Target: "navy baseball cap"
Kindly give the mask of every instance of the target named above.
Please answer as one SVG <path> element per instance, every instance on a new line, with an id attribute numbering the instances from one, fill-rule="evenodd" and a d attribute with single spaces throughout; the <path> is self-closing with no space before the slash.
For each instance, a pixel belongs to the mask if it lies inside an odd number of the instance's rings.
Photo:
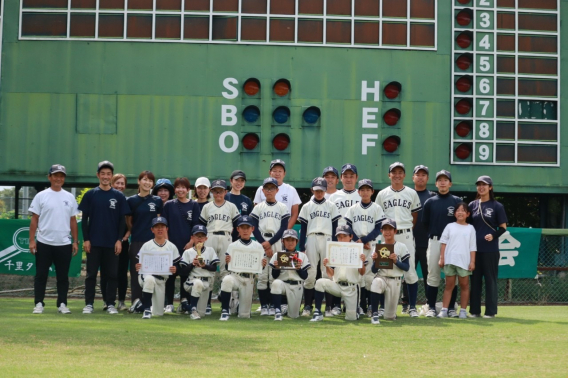
<path id="1" fill-rule="evenodd" d="M 399 162 L 395 162 L 389 166 L 389 172 L 390 174 L 392 170 L 398 167 L 402 168 L 405 173 L 405 167 L 403 163 Z"/>
<path id="2" fill-rule="evenodd" d="M 192 235 L 194 235 L 198 233 L 202 233 L 207 234 L 207 230 L 205 226 L 201 225 L 197 225 L 192 228 Z"/>
<path id="3" fill-rule="evenodd" d="M 99 171 L 104 168 L 109 168 L 113 173 L 114 171 L 114 165 L 109 161 L 106 160 L 99 163 L 98 162 L 98 167 L 97 172 L 101 172 Z"/>
<path id="4" fill-rule="evenodd" d="M 341 174 L 343 175 L 346 171 L 350 170 L 355 174 L 357 175 L 357 168 L 355 165 L 347 163 L 342 166 Z"/>
<path id="5" fill-rule="evenodd" d="M 388 225 L 395 229 L 397 228 L 396 221 L 390 218 L 386 218 L 386 219 L 382 221 L 381 226 L 381 230 L 384 226 Z"/>
<path id="6" fill-rule="evenodd" d="M 358 182 L 358 189 L 360 189 L 364 186 L 367 186 L 373 189 L 373 185 L 371 180 L 369 179 L 363 179 Z"/>
<path id="7" fill-rule="evenodd" d="M 158 224 L 162 224 L 166 226 L 166 227 L 168 226 L 168 222 L 167 222 L 166 218 L 162 217 L 157 217 L 152 220 L 152 227 L 156 226 Z"/>
<path id="8" fill-rule="evenodd" d="M 327 189 L 327 181 L 322 177 L 317 177 L 313 179 L 312 184 L 311 186 L 312 190 L 319 190 L 326 191 Z"/>
<path id="9" fill-rule="evenodd" d="M 445 176 L 450 180 L 448 181 L 452 182 L 451 173 L 449 171 L 445 170 L 442 170 L 436 173 L 436 182 L 440 176 Z"/>
<path id="10" fill-rule="evenodd" d="M 297 240 L 299 240 L 298 234 L 296 230 L 290 229 L 283 231 L 282 239 L 289 238 L 293 238 Z"/>
<path id="11" fill-rule="evenodd" d="M 286 170 L 285 163 L 283 160 L 279 159 L 274 159 L 276 160 L 272 160 L 270 164 L 270 169 L 268 170 L 272 170 L 274 166 L 278 165 L 282 166 L 283 169 Z"/>
<path id="12" fill-rule="evenodd" d="M 347 225 L 341 225 L 336 228 L 336 231 L 335 235 L 343 234 L 350 235 L 352 234 L 352 228 Z"/>
<path id="13" fill-rule="evenodd" d="M 241 170 L 236 170 L 234 171 L 233 171 L 230 177 L 231 181 L 233 179 L 243 178 L 246 182 L 246 174 Z"/>
<path id="14" fill-rule="evenodd" d="M 329 167 L 324 168 L 322 175 L 322 177 L 326 175 L 326 174 L 330 172 L 334 174 L 339 178 L 339 174 L 336 168 L 332 166 L 327 166 Z"/>
<path id="15" fill-rule="evenodd" d="M 417 165 L 416 167 L 415 165 L 413 172 L 415 174 L 419 172 L 417 171 L 424 170 L 428 176 L 429 174 L 429 168 L 427 166 L 423 165 Z"/>
<path id="16" fill-rule="evenodd" d="M 263 184 L 262 186 L 264 187 L 271 184 L 276 186 L 277 188 L 278 186 L 278 184 L 277 180 L 271 177 L 264 179 Z"/>
<path id="17" fill-rule="evenodd" d="M 249 216 L 245 215 L 244 215 L 240 217 L 238 221 L 237 226 L 245 225 L 254 226 L 253 218 Z"/>
<path id="18" fill-rule="evenodd" d="M 152 190 L 152 195 L 157 195 L 159 189 L 164 188 L 168 190 L 170 194 L 170 199 L 172 199 L 175 191 L 173 186 L 170 180 L 165 178 L 161 178 L 156 181 L 156 184 Z"/>
<path id="19" fill-rule="evenodd" d="M 221 188 L 225 190 L 226 190 L 227 186 L 225 180 L 214 180 L 211 185 L 211 189 L 217 188 Z"/>
<path id="20" fill-rule="evenodd" d="M 55 164 L 50 167 L 49 174 L 50 175 L 57 173 L 62 173 L 66 175 L 66 169 L 63 165 Z"/>
<path id="21" fill-rule="evenodd" d="M 493 186 L 493 184 L 492 180 L 489 176 L 483 175 L 485 176 L 481 176 L 477 179 L 476 184 L 478 184 L 480 182 L 486 183 L 488 185 Z"/>

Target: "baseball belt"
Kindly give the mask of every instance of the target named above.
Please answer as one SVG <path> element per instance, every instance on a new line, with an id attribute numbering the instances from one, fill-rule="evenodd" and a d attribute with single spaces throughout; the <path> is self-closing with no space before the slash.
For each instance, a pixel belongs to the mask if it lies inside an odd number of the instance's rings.
<path id="1" fill-rule="evenodd" d="M 214 235 L 228 235 L 229 233 L 230 232 L 222 231 L 215 231 L 211 233 Z"/>
<path id="2" fill-rule="evenodd" d="M 268 237 L 272 237 L 275 235 L 272 233 L 266 233 L 262 235 Z"/>
<path id="3" fill-rule="evenodd" d="M 301 285 L 302 283 L 302 281 L 295 281 L 291 280 L 287 280 L 282 282 L 292 285 Z"/>
<path id="4" fill-rule="evenodd" d="M 440 239 L 439 238 L 438 236 L 434 236 L 429 239 L 436 241 Z"/>
<path id="5" fill-rule="evenodd" d="M 327 235 L 325 233 L 315 232 L 313 233 L 308 234 L 311 235 L 316 235 L 323 236 Z"/>
<path id="6" fill-rule="evenodd" d="M 232 273 L 241 277 L 248 278 L 252 278 L 253 276 L 253 274 L 249 273 L 238 273 L 234 272 Z"/>
<path id="7" fill-rule="evenodd" d="M 157 279 L 161 280 L 165 280 L 166 279 L 162 276 L 158 275 L 151 275 Z"/>
<path id="8" fill-rule="evenodd" d="M 356 285 L 356 283 L 352 283 L 345 281 L 341 281 L 336 283 L 341 286 L 351 286 Z"/>
<path id="9" fill-rule="evenodd" d="M 406 229 L 397 230 L 396 234 L 399 234 L 412 232 L 412 229 L 410 228 Z"/>
<path id="10" fill-rule="evenodd" d="M 381 276 L 379 277 L 389 279 L 395 280 L 399 280 L 402 278 L 400 277 L 395 277 L 385 276 Z"/>
<path id="11" fill-rule="evenodd" d="M 192 280 L 197 279 L 201 280 L 202 281 L 207 282 L 211 279 L 208 277 L 193 277 Z"/>

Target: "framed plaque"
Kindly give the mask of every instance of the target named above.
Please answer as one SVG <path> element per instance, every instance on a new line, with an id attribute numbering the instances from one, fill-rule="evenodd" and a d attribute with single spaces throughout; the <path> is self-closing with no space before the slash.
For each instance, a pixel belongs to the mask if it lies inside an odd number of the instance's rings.
<path id="1" fill-rule="evenodd" d="M 326 246 L 327 248 L 327 253 L 326 255 L 329 261 L 329 265 L 333 267 L 339 267 L 362 268 L 363 262 L 360 257 L 363 252 L 364 244 L 360 243 L 338 242 L 328 241 Z"/>
<path id="2" fill-rule="evenodd" d="M 375 250 L 378 256 L 378 257 L 375 261 L 375 267 L 381 269 L 393 269 L 393 260 L 389 258 L 390 254 L 394 253 L 394 244 L 377 244 Z"/>
<path id="3" fill-rule="evenodd" d="M 172 274 L 169 269 L 173 264 L 173 260 L 172 253 L 169 251 L 162 252 L 150 251 L 145 251 L 141 250 L 139 253 L 139 259 L 141 267 L 139 274 L 155 275 L 159 275 L 163 276 Z"/>
<path id="4" fill-rule="evenodd" d="M 283 270 L 294 270 L 296 269 L 297 259 L 297 253 L 293 252 L 288 252 L 282 251 L 284 252 L 277 252 L 277 255 L 278 267 Z"/>
<path id="5" fill-rule="evenodd" d="M 263 268 L 262 265 L 262 260 L 264 257 L 264 248 L 256 249 L 236 248 L 231 251 L 231 260 L 228 266 L 228 270 L 238 273 L 247 273 L 258 274 L 262 273 Z"/>

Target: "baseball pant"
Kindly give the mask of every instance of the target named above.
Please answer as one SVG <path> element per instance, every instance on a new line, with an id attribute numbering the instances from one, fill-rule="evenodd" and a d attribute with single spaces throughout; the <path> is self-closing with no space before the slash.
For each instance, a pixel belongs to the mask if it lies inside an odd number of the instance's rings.
<path id="1" fill-rule="evenodd" d="M 327 235 L 321 235 L 311 234 L 307 236 L 305 252 L 310 263 L 310 267 L 308 270 L 308 276 L 304 283 L 304 289 L 313 289 L 316 281 L 318 262 L 321 270 L 322 278 L 327 278 L 326 268 L 323 265 L 323 260 L 326 256 L 326 245 L 327 241 L 331 241 L 331 236 Z"/>
<path id="2" fill-rule="evenodd" d="M 493 316 L 497 314 L 498 292 L 498 269 L 500 258 L 500 252 L 491 252 L 487 253 L 476 253 L 475 269 L 472 273 L 471 279 L 470 304 L 470 314 L 481 314 L 481 300 L 483 285 L 483 279 L 485 279 L 485 315 Z"/>
<path id="3" fill-rule="evenodd" d="M 211 291 L 210 282 L 213 283 L 213 277 L 205 277 L 201 279 L 199 278 L 188 279 L 183 285 L 185 291 L 189 293 L 190 297 L 199 298 L 198 302 L 196 307 L 198 312 L 201 317 L 205 316 L 205 314 L 209 296 L 209 292 Z"/>
<path id="4" fill-rule="evenodd" d="M 272 276 L 272 269 L 268 263 L 263 269 L 262 273 L 258 276 L 257 289 L 260 290 L 265 290 L 269 288 L 269 282 L 271 286 L 274 279 Z M 273 253 L 278 253 L 276 252 L 282 251 L 282 245 L 281 241 L 277 241 L 272 247 Z M 266 258 L 269 260 L 271 258 Z"/>
<path id="5" fill-rule="evenodd" d="M 239 295 L 238 318 L 251 318 L 251 313 L 252 299 L 254 288 L 254 275 L 250 274 L 242 274 L 233 273 L 225 275 L 221 283 L 221 291 L 231 294 L 234 291 L 238 291 Z"/>
<path id="6" fill-rule="evenodd" d="M 122 251 L 119 256 L 119 261 L 118 266 L 117 277 L 118 299 L 123 302 L 125 301 L 128 284 L 129 253 L 129 241 L 122 241 Z M 107 302 L 106 301 L 106 294 L 107 280 L 106 275 L 101 272 L 100 282 L 101 292 L 103 296 L 103 301 Z"/>
<path id="7" fill-rule="evenodd" d="M 141 248 L 145 242 L 132 242 L 129 248 L 128 255 L 129 253 L 130 265 L 131 289 L 131 300 L 132 304 L 136 299 L 142 299 L 142 290 L 138 278 L 138 273 L 136 270 L 136 265 L 139 261 L 137 256 Z"/>
<path id="8" fill-rule="evenodd" d="M 345 320 L 357 320 L 357 308 L 359 304 L 359 285 L 351 283 L 345 285 L 345 286 L 326 278 L 317 279 L 315 286 L 315 290 L 323 293 L 327 292 L 337 297 L 341 297 L 345 305 Z"/>
<path id="9" fill-rule="evenodd" d="M 371 268 L 374 263 L 372 256 L 373 252 L 374 254 L 375 248 L 377 243 L 375 241 L 369 242 L 371 249 L 364 249 L 363 251 L 366 256 L 367 260 L 367 268 L 365 274 L 361 278 L 361 286 L 368 290 L 370 290 L 372 282 L 374 278 L 375 274 L 373 273 Z"/>
<path id="10" fill-rule="evenodd" d="M 404 277 L 407 284 L 413 284 L 418 281 L 418 277 L 416 272 L 415 259 L 415 248 L 413 235 L 412 230 L 404 233 L 398 234 L 395 235 L 395 241 L 405 244 L 408 250 L 410 256 L 410 260 L 409 262 L 410 268 L 408 272 L 404 272 Z"/>
<path id="11" fill-rule="evenodd" d="M 37 241 L 37 251 L 35 255 L 36 265 L 36 274 L 34 280 L 34 288 L 35 304 L 40 303 L 45 306 L 44 300 L 49 270 L 52 264 L 55 266 L 57 282 L 57 300 L 56 305 L 58 306 L 62 303 L 67 305 L 67 295 L 69 287 L 69 280 L 68 276 L 72 255 L 72 245 L 53 246 Z"/>
<path id="12" fill-rule="evenodd" d="M 385 309 L 384 318 L 393 320 L 396 316 L 396 312 L 398 304 L 398 300 L 400 296 L 401 286 L 401 282 L 400 277 L 394 277 L 396 278 L 377 276 L 373 281 L 371 288 L 371 292 L 380 294 L 384 294 L 385 298 Z"/>
<path id="13" fill-rule="evenodd" d="M 163 316 L 164 312 L 165 286 L 165 280 L 162 276 L 158 277 L 151 275 L 138 275 L 139 284 L 142 288 L 142 292 L 152 294 L 152 316 Z"/>
<path id="14" fill-rule="evenodd" d="M 86 305 L 93 305 L 95 297 L 95 291 L 98 272 L 100 266 L 101 274 L 105 274 L 107 278 L 107 285 L 105 297 L 107 305 L 115 305 L 117 286 L 118 257 L 115 253 L 113 248 L 100 247 L 92 246 L 90 253 L 87 254 L 85 288 L 85 301 Z"/>
<path id="15" fill-rule="evenodd" d="M 427 254 L 428 275 L 427 282 L 428 286 L 435 287 L 439 287 L 441 282 L 441 269 L 439 265 L 440 254 L 441 250 L 441 244 L 437 237 L 429 239 Z"/>
<path id="16" fill-rule="evenodd" d="M 228 271 L 226 269 L 226 263 L 225 259 L 227 250 L 230 243 L 232 243 L 232 239 L 231 232 L 227 232 L 223 235 L 216 235 L 212 232 L 209 232 L 207 236 L 208 238 L 205 244 L 206 247 L 210 247 L 214 249 L 220 262 L 218 266 L 219 268 L 215 275 L 215 278 L 211 286 L 213 287 L 215 282 L 219 280 L 223 281 L 224 277 L 228 275 Z"/>
<path id="17" fill-rule="evenodd" d="M 415 265 L 416 271 L 420 262 L 420 264 L 424 286 L 424 291 L 427 296 L 428 291 L 427 286 L 428 271 L 427 254 L 427 247 L 415 247 Z M 408 295 L 408 290 L 406 282 L 402 282 L 402 301 L 403 305 L 408 305 L 409 300 Z"/>
<path id="18" fill-rule="evenodd" d="M 275 279 L 271 286 L 271 294 L 280 296 L 285 295 L 287 299 L 288 305 L 288 313 L 287 313 L 290 318 L 298 318 L 303 294 L 303 288 L 302 281 L 294 281 L 294 284 L 277 279 Z"/>
<path id="19" fill-rule="evenodd" d="M 177 273 L 169 276 L 166 282 L 166 294 L 165 298 L 166 302 L 165 305 L 173 305 L 174 301 L 175 290 L 176 280 L 178 276 Z M 184 288 L 184 284 L 187 280 L 188 276 L 180 276 L 180 299 L 184 299 L 184 298 L 188 299 L 187 297 L 187 293 Z"/>

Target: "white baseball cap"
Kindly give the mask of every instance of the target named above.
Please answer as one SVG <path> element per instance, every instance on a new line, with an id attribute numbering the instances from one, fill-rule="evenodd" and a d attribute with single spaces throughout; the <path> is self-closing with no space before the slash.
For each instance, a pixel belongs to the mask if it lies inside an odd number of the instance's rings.
<path id="1" fill-rule="evenodd" d="M 205 177 L 199 177 L 195 182 L 195 186 L 196 188 L 200 186 L 205 186 L 209 188 L 211 187 L 211 184 L 209 179 Z"/>

